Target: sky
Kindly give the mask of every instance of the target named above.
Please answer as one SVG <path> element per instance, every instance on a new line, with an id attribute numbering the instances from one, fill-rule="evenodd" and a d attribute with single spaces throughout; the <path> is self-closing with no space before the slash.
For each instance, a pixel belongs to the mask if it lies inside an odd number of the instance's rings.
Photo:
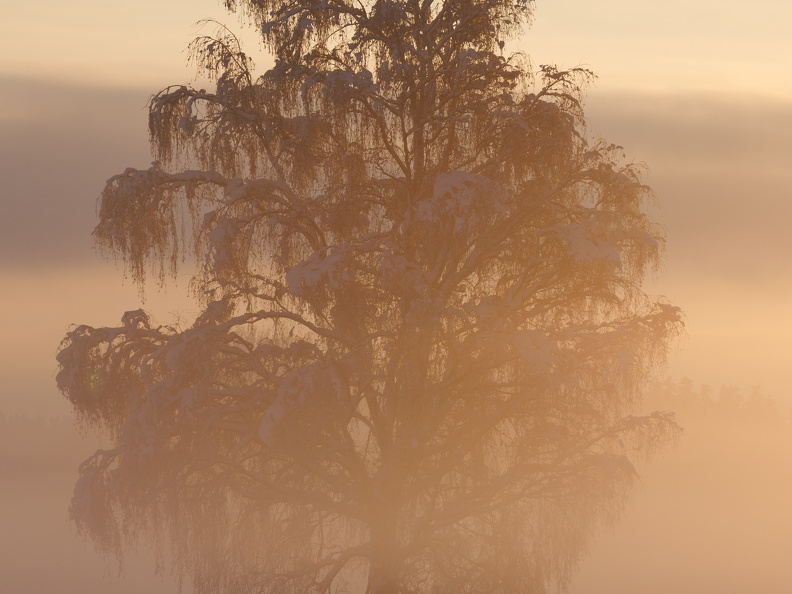
<path id="1" fill-rule="evenodd" d="M 665 374 L 711 385 L 760 386 L 784 408 L 792 405 L 787 375 L 792 351 L 792 312 L 788 306 L 792 283 L 792 175 L 792 37 L 792 4 L 782 0 L 669 0 L 663 3 L 628 0 L 539 0 L 533 27 L 510 47 L 529 53 L 533 64 L 586 65 L 599 75 L 586 103 L 591 132 L 623 146 L 629 158 L 648 164 L 647 180 L 658 195 L 651 211 L 667 232 L 666 264 L 650 282 L 652 291 L 666 296 L 685 311 L 686 335 L 675 345 Z M 195 22 L 210 17 L 240 29 L 216 0 L 112 2 L 77 0 L 69 3 L 35 0 L 1 4 L 0 15 L 5 30 L 0 42 L 0 238 L 0 414 L 66 416 L 70 408 L 54 387 L 56 347 L 71 323 L 114 324 L 123 312 L 141 306 L 138 288 L 123 279 L 123 270 L 91 249 L 96 200 L 107 178 L 128 166 L 145 167 L 149 164 L 145 105 L 151 94 L 171 83 L 189 82 L 194 73 L 185 64 L 187 43 L 202 30 Z M 162 316 L 191 311 L 183 279 L 165 293 L 148 286 L 146 306 Z M 250 34 L 240 33 L 261 69 L 269 63 Z"/>
<path id="2" fill-rule="evenodd" d="M 792 42 L 785 33 L 792 22 L 792 4 L 774 0 L 751 3 L 672 0 L 661 4 L 610 0 L 594 3 L 569 0 L 539 1 L 532 27 L 510 47 L 530 54 L 533 64 L 586 65 L 599 75 L 587 98 L 591 132 L 623 146 L 628 158 L 648 164 L 647 180 L 659 194 L 654 215 L 668 232 L 665 267 L 651 281 L 653 291 L 667 296 L 686 312 L 687 334 L 672 350 L 667 374 L 709 384 L 760 385 L 786 403 L 786 367 L 792 347 L 792 314 L 785 305 L 792 283 L 788 221 L 792 219 L 788 170 L 792 148 L 787 132 L 792 121 Z M 0 38 L 0 121 L 3 218 L 0 222 L 0 273 L 8 290 L 0 294 L 3 322 L 0 405 L 8 414 L 67 414 L 68 407 L 53 390 L 54 354 L 67 326 L 72 323 L 111 324 L 125 310 L 139 307 L 138 289 L 121 279 L 124 271 L 105 261 L 90 247 L 96 200 L 106 179 L 128 166 L 146 167 L 150 160 L 147 145 L 145 104 L 152 93 L 172 83 L 189 82 L 194 76 L 183 51 L 195 34 L 212 32 L 213 25 L 195 25 L 205 17 L 225 22 L 240 34 L 261 70 L 270 63 L 252 34 L 214 0 L 116 3 L 83 0 L 65 4 L 41 0 L 28 3 L 5 3 L 0 12 L 8 33 Z M 146 306 L 156 312 L 190 311 L 183 284 L 162 294 L 150 286 Z"/>

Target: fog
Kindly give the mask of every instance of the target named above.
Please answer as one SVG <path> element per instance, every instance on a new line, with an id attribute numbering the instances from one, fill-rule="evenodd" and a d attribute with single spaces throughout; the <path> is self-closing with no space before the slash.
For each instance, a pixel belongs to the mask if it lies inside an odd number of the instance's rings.
<path id="1" fill-rule="evenodd" d="M 788 463 L 792 436 L 789 417 L 757 388 L 742 391 L 731 387 L 715 389 L 685 381 L 675 385 L 656 386 L 650 393 L 647 407 L 676 410 L 685 432 L 678 445 L 641 468 L 641 483 L 627 506 L 624 521 L 602 535 L 574 581 L 573 593 L 652 594 L 714 592 L 728 594 L 789 591 L 792 583 L 788 568 L 788 552 L 792 546 L 792 511 L 788 505 L 792 492 L 792 469 Z"/>
<path id="2" fill-rule="evenodd" d="M 617 95 L 594 92 L 588 103 L 592 131 L 625 147 L 626 154 L 650 165 L 648 180 L 659 195 L 655 213 L 668 232 L 666 267 L 650 282 L 686 312 L 687 331 L 666 371 L 675 383 L 654 389 L 646 407 L 677 411 L 685 432 L 679 443 L 640 468 L 643 478 L 620 523 L 602 533 L 574 581 L 572 594 L 620 593 L 781 592 L 792 587 L 785 554 L 792 544 L 790 447 L 788 365 L 792 319 L 788 309 L 792 240 L 786 226 L 792 218 L 788 170 L 792 149 L 787 133 L 792 123 L 792 105 L 748 96 L 729 99 L 706 95 Z M 0 80 L 0 138 L 3 218 L 0 222 L 0 261 L 3 364 L 0 370 L 0 534 L 0 592 L 174 592 L 174 582 L 151 577 L 155 563 L 146 552 L 131 560 L 124 576 L 118 576 L 114 562 L 97 557 L 92 546 L 75 535 L 66 515 L 77 464 L 97 447 L 95 437 L 79 438 L 68 417 L 68 407 L 54 389 L 54 355 L 69 323 L 111 324 L 122 311 L 139 307 L 138 291 L 129 282 L 119 287 L 122 270 L 104 262 L 90 249 L 95 200 L 106 178 L 128 166 L 148 165 L 144 107 L 150 90 L 108 90 L 5 77 Z M 183 282 L 164 295 L 149 286 L 149 306 L 162 316 L 189 309 Z"/>
<path id="3" fill-rule="evenodd" d="M 96 439 L 81 438 L 68 418 L 2 417 L 0 422 L 0 530 L 3 536 L 0 540 L 0 592 L 42 594 L 57 592 L 64 594 L 136 594 L 142 592 L 165 594 L 176 592 L 175 580 L 154 576 L 154 556 L 144 548 L 125 559 L 124 572 L 120 574 L 117 560 L 100 557 L 91 543 L 76 535 L 74 526 L 68 521 L 67 511 L 77 473 L 77 465 L 96 449 Z"/>
<path id="4" fill-rule="evenodd" d="M 712 388 L 684 382 L 654 386 L 647 407 L 676 410 L 686 431 L 678 444 L 640 467 L 642 478 L 627 506 L 623 521 L 601 533 L 572 583 L 571 594 L 694 594 L 710 591 L 722 594 L 742 594 L 746 592 L 784 592 L 792 588 L 792 578 L 788 570 L 788 552 L 792 546 L 792 472 L 788 458 L 792 443 L 789 418 L 761 391 Z M 88 592 L 114 594 L 146 592 L 165 594 L 176 592 L 176 580 L 168 575 L 154 577 L 155 561 L 145 549 L 127 558 L 123 575 L 114 560 L 99 557 L 92 545 L 74 534 L 74 527 L 67 522 L 67 509 L 78 463 L 95 448 L 96 439 L 80 438 L 69 419 L 0 418 L 0 527 L 4 536 L 0 544 L 0 590 L 6 592 L 82 594 Z"/>

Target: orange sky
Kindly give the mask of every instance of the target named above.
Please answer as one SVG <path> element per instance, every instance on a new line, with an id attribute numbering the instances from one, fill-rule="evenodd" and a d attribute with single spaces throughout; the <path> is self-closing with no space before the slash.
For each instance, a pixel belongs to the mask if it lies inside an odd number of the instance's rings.
<path id="1" fill-rule="evenodd" d="M 600 74 L 601 89 L 639 89 L 669 92 L 692 90 L 767 94 L 788 97 L 792 94 L 792 44 L 788 32 L 792 23 L 792 4 L 778 0 L 754 0 L 749 4 L 739 0 L 668 0 L 664 2 L 636 2 L 632 0 L 600 0 L 594 3 L 577 0 L 538 0 L 534 25 L 521 45 L 538 63 L 589 64 Z M 194 23 L 201 18 L 214 18 L 232 24 L 218 0 L 141 0 L 132 3 L 83 0 L 65 3 L 52 0 L 32 0 L 28 2 L 6 2 L 0 9 L 0 18 L 5 25 L 0 42 L 0 72 L 50 77 L 83 83 L 154 87 L 165 85 L 185 75 L 183 49 L 195 33 Z"/>
<path id="2" fill-rule="evenodd" d="M 598 3 L 558 0 L 538 3 L 535 24 L 516 46 L 531 53 L 534 63 L 587 64 L 600 75 L 588 103 L 593 132 L 625 146 L 628 156 L 650 164 L 649 181 L 659 193 L 658 219 L 665 225 L 669 238 L 667 265 L 657 279 L 657 291 L 668 295 L 687 312 L 688 333 L 668 372 L 708 383 L 762 384 L 772 395 L 786 400 L 786 367 L 792 348 L 792 316 L 785 305 L 790 287 L 789 197 L 792 186 L 787 173 L 792 151 L 787 132 L 792 124 L 792 42 L 786 34 L 792 21 L 792 5 L 772 0 L 753 2 L 749 11 L 740 3 L 672 0 L 662 4 L 608 0 Z M 8 33 L 0 39 L 0 127 L 4 189 L 0 241 L 3 284 L 15 288 L 0 295 L 5 332 L 0 345 L 6 355 L 0 367 L 0 404 L 7 412 L 66 412 L 52 386 L 54 349 L 69 322 L 110 323 L 86 288 L 101 285 L 101 309 L 122 311 L 138 306 L 134 287 L 119 288 L 119 275 L 89 249 L 95 200 L 106 178 L 128 166 L 147 166 L 145 104 L 151 93 L 168 84 L 189 81 L 192 71 L 185 66 L 184 47 L 198 30 L 193 22 L 206 16 L 222 19 L 241 30 L 214 0 L 168 2 L 103 3 L 96 0 L 65 4 L 42 0 L 32 3 L 7 3 L 0 11 Z M 246 36 L 260 64 L 267 65 L 250 33 Z"/>

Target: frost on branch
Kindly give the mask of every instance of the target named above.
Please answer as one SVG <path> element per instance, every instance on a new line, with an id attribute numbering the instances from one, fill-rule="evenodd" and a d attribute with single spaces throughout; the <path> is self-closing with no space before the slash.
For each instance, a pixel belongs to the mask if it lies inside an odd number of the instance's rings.
<path id="1" fill-rule="evenodd" d="M 150 100 L 150 129 L 155 164 L 111 177 L 101 197 L 96 241 L 141 283 L 149 273 L 159 281 L 187 265 L 203 311 L 190 326 L 158 326 L 143 311 L 126 312 L 117 328 L 73 327 L 60 347 L 58 384 L 83 422 L 107 432 L 113 444 L 84 463 L 72 508 L 73 517 L 104 551 L 118 554 L 142 537 L 153 540 L 163 558 L 199 592 L 426 594 L 546 592 L 563 587 L 598 526 L 615 518 L 636 475 L 632 463 L 679 431 L 668 413 L 636 416 L 644 383 L 663 362 L 670 341 L 681 329 L 680 310 L 643 292 L 643 279 L 659 263 L 664 238 L 644 210 L 653 193 L 641 181 L 642 168 L 623 162 L 622 148 L 587 138 L 581 92 L 592 73 L 546 66 L 532 73 L 526 57 L 507 54 L 504 42 L 531 18 L 532 1 L 227 1 L 254 25 L 277 61 L 259 77 L 235 37 L 222 27 L 189 48 L 196 66 L 215 80 L 214 90 L 169 86 Z"/>

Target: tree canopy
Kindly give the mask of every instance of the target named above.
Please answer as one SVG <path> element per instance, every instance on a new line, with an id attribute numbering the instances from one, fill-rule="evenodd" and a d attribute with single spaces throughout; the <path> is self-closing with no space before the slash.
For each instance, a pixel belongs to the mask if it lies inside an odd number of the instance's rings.
<path id="1" fill-rule="evenodd" d="M 597 525 L 615 516 L 635 473 L 627 455 L 648 451 L 677 429 L 668 413 L 633 417 L 642 387 L 680 327 L 679 309 L 645 294 L 642 279 L 659 261 L 663 238 L 643 209 L 652 193 L 619 147 L 587 138 L 581 100 L 589 71 L 542 66 L 534 73 L 527 56 L 505 53 L 505 42 L 530 22 L 531 0 L 225 0 L 230 11 L 241 11 L 275 57 L 275 65 L 259 77 L 234 35 L 224 28 L 191 44 L 191 57 L 214 80 L 214 91 L 172 85 L 150 99 L 150 133 L 155 161 L 149 169 L 127 169 L 109 180 L 101 197 L 95 240 L 142 284 L 149 273 L 163 281 L 180 266 L 195 264 L 192 288 L 203 309 L 192 325 L 160 325 L 142 310 L 126 312 L 116 328 L 73 327 L 60 347 L 58 384 L 84 423 L 106 432 L 114 444 L 83 463 L 71 510 L 76 523 L 105 551 L 118 554 L 139 538 L 150 539 L 198 593 L 541 593 L 564 583 Z"/>

